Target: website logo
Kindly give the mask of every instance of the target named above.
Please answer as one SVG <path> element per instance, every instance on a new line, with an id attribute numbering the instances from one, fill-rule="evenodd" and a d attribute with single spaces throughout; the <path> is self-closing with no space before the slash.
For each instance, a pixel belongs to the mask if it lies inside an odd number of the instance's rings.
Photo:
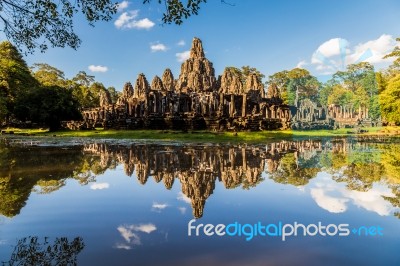
<path id="1" fill-rule="evenodd" d="M 345 223 L 339 224 L 327 224 L 325 225 L 321 222 L 306 224 L 296 222 L 292 223 L 284 223 L 282 222 L 265 224 L 261 222 L 250 224 L 249 223 L 243 224 L 236 222 L 228 224 L 202 224 L 202 223 L 195 225 L 196 220 L 192 219 L 188 224 L 188 236 L 198 236 L 202 235 L 209 236 L 216 236 L 220 237 L 225 236 L 232 237 L 234 236 L 245 237 L 246 241 L 250 241 L 255 237 L 279 237 L 282 241 L 286 241 L 289 237 L 306 236 L 314 237 L 315 236 L 332 237 L 336 236 L 345 237 L 352 235 L 363 236 L 383 236 L 383 228 L 379 226 L 369 226 L 351 227 L 350 224 Z"/>

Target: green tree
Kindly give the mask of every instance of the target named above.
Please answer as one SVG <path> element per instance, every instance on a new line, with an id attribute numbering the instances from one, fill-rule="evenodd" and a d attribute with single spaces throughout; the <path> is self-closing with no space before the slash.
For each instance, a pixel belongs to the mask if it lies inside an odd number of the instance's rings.
<path id="1" fill-rule="evenodd" d="M 8 120 L 13 113 L 16 99 L 21 95 L 32 88 L 38 86 L 38 82 L 33 77 L 26 63 L 17 49 L 9 42 L 5 41 L 0 43 L 0 120 Z"/>
<path id="2" fill-rule="evenodd" d="M 328 105 L 332 104 L 339 105 L 345 105 L 352 104 L 354 96 L 354 93 L 351 91 L 338 84 L 338 85 L 333 86 L 332 89 L 331 93 L 328 97 L 327 102 Z"/>
<path id="3" fill-rule="evenodd" d="M 79 47 L 81 41 L 74 31 L 73 26 L 73 18 L 78 13 L 82 13 L 92 27 L 96 21 L 108 21 L 112 19 L 112 15 L 116 13 L 118 5 L 111 0 L 78 0 L 74 1 L 66 0 L 59 1 L 53 0 L 22 0 L 18 1 L 10 0 L 0 0 L 0 31 L 4 32 L 8 39 L 19 47 L 25 47 L 27 51 L 32 52 L 38 47 L 42 52 L 47 49 L 49 44 L 53 47 L 63 47 L 68 46 L 75 49 Z"/>
<path id="4" fill-rule="evenodd" d="M 398 75 L 389 80 L 386 88 L 380 95 L 379 99 L 382 115 L 387 122 L 396 124 L 396 125 L 400 124 L 400 73 Z"/>
<path id="5" fill-rule="evenodd" d="M 279 90 L 282 98 L 286 104 L 294 105 L 295 99 L 298 94 L 299 100 L 307 98 L 313 100 L 318 100 L 317 96 L 321 85 L 317 78 L 311 75 L 309 71 L 301 68 L 295 68 L 289 71 L 285 70 L 274 74 L 269 77 L 268 84 L 275 84 Z"/>
<path id="6" fill-rule="evenodd" d="M 79 106 L 78 102 L 73 97 L 71 91 L 65 89 L 57 86 L 50 86 L 48 87 L 39 87 L 31 90 L 17 99 L 15 110 L 15 114 L 17 118 L 23 121 L 30 121 L 44 125 L 49 126 L 51 131 L 59 129 L 61 125 L 61 121 L 68 120 L 80 119 L 81 116 L 78 110 Z"/>
<path id="7" fill-rule="evenodd" d="M 67 86 L 67 82 L 64 75 L 64 72 L 54 67 L 44 63 L 35 63 L 31 68 L 32 71 L 34 76 L 42 85 L 47 86 L 56 86 L 65 87 Z"/>

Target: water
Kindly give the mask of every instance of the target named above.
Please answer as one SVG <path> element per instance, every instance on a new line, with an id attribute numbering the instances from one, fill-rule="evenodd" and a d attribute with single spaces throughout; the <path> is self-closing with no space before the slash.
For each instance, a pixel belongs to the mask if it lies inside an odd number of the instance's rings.
<path id="1" fill-rule="evenodd" d="M 104 141 L 65 142 L 40 141 L 30 142 L 12 139 L 1 141 L 0 156 L 0 261 L 7 266 L 23 262 L 27 265 L 69 265 L 75 262 L 79 265 L 331 265 L 400 265 L 400 229 L 400 144 L 359 142 L 352 139 L 297 140 L 255 145 L 160 143 Z M 310 235 L 287 236 L 284 242 L 282 236 L 258 235 L 246 240 L 249 228 L 242 236 L 206 236 L 203 231 L 197 236 L 188 234 L 188 222 L 195 218 L 193 225 L 208 224 L 280 224 L 348 224 L 349 230 L 361 229 L 346 236 Z M 371 230 L 366 234 L 364 228 Z M 382 235 L 377 233 L 380 227 Z"/>

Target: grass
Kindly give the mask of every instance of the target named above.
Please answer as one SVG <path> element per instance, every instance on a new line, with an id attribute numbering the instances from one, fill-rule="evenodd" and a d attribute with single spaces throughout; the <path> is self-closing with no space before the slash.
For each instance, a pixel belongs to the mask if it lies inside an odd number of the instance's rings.
<path id="1" fill-rule="evenodd" d="M 158 140 L 171 141 L 175 140 L 188 141 L 234 142 L 266 142 L 270 140 L 282 139 L 299 138 L 335 137 L 354 136 L 362 135 L 365 136 L 389 136 L 400 135 L 400 127 L 377 127 L 375 128 L 364 128 L 369 131 L 365 133 L 357 133 L 354 129 L 320 130 L 303 131 L 293 130 L 280 130 L 270 131 L 248 132 L 237 132 L 239 133 L 230 132 L 191 131 L 187 132 L 168 130 L 106 130 L 99 128 L 95 130 L 87 131 L 75 131 L 65 130 L 53 132 L 43 129 L 24 129 L 8 128 L 2 130 L 8 132 L 13 131 L 15 135 L 19 135 L 56 137 L 89 138 L 102 139 L 106 138 L 115 139 L 137 139 Z"/>

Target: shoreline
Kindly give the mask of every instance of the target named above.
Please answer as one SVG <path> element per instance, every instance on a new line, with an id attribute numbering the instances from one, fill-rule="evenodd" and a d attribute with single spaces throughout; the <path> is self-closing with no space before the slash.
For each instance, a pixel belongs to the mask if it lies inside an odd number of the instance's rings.
<path id="1" fill-rule="evenodd" d="M 233 132 L 190 131 L 186 132 L 170 130 L 106 130 L 102 129 L 77 131 L 63 130 L 50 132 L 45 129 L 22 129 L 12 128 L 2 129 L 2 136 L 7 138 L 12 136 L 19 137 L 47 137 L 60 139 L 65 138 L 78 139 L 76 138 L 89 139 L 146 140 L 153 141 L 165 141 L 169 142 L 173 141 L 194 142 L 214 142 L 255 143 L 271 142 L 276 140 L 303 139 L 332 138 L 344 138 L 348 137 L 355 138 L 362 138 L 368 141 L 383 139 L 400 139 L 400 127 L 380 127 L 376 128 L 366 128 L 367 132 L 359 133 L 353 128 L 346 128 L 334 130 L 315 130 L 305 131 L 291 130 L 269 131 Z"/>

